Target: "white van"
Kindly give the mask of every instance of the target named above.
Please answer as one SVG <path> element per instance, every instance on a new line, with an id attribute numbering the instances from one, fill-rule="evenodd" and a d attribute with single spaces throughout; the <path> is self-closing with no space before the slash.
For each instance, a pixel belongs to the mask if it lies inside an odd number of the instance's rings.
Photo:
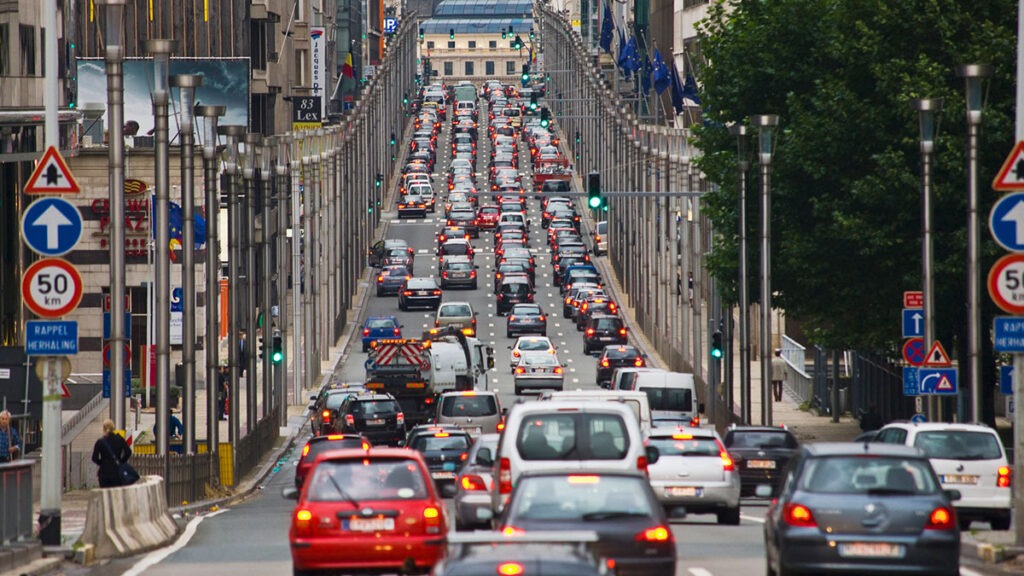
<path id="1" fill-rule="evenodd" d="M 696 388 L 693 374 L 676 372 L 654 371 L 638 373 L 633 382 L 633 389 L 647 394 L 652 414 L 653 425 L 684 425 L 697 426 L 700 422 L 699 415 L 704 409 L 703 405 L 698 405 Z"/>
<path id="2" fill-rule="evenodd" d="M 525 471 L 552 470 L 572 472 L 582 470 L 622 470 L 646 472 L 649 458 L 639 424 L 630 407 L 622 403 L 602 401 L 552 401 L 529 401 L 513 405 L 506 418 L 506 425 L 498 444 L 495 461 L 496 478 L 492 490 L 492 506 L 496 514 L 502 511 L 519 476 Z M 657 461 L 657 450 L 650 450 L 650 460 Z"/>
<path id="3" fill-rule="evenodd" d="M 647 367 L 627 367 L 614 368 L 608 387 L 611 390 L 635 390 L 634 383 L 637 374 L 644 372 L 665 372 L 665 370 Z"/>
<path id="4" fill-rule="evenodd" d="M 630 407 L 639 422 L 644 439 L 650 436 L 652 425 L 652 415 L 647 395 L 643 392 L 626 390 L 610 390 L 590 389 L 586 390 L 576 389 L 578 390 L 544 391 L 540 393 L 538 399 L 542 400 L 601 401 L 614 401 L 621 402 Z"/>

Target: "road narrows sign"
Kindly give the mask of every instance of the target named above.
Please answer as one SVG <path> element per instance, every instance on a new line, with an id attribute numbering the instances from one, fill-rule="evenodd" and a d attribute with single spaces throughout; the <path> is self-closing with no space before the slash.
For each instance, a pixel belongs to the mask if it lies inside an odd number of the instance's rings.
<path id="1" fill-rule="evenodd" d="M 25 304 L 33 313 L 44 318 L 58 318 L 66 315 L 77 308 L 83 294 L 83 281 L 76 267 L 63 259 L 55 258 L 44 258 L 29 266 L 22 277 L 22 297 Z"/>
<path id="2" fill-rule="evenodd" d="M 55 146 L 49 146 L 44 153 L 26 184 L 24 190 L 25 194 L 79 194 L 81 190 L 65 161 Z"/>
<path id="3" fill-rule="evenodd" d="M 997 306 L 1008 313 L 1016 315 L 1024 315 L 1024 254 L 1009 254 L 999 259 L 990 270 L 987 283 L 990 296 Z"/>

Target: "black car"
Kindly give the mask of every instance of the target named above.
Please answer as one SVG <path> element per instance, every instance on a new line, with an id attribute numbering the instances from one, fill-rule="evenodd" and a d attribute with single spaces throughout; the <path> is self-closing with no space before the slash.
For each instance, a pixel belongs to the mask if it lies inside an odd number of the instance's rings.
<path id="1" fill-rule="evenodd" d="M 300 489 L 305 479 L 312 467 L 313 462 L 318 454 L 331 450 L 353 448 L 362 448 L 369 445 L 365 439 L 359 434 L 332 434 L 325 436 L 314 436 L 309 439 L 301 451 L 299 459 L 296 463 L 295 482 L 296 487 Z"/>
<path id="2" fill-rule="evenodd" d="M 334 426 L 337 431 L 345 433 L 358 433 L 370 440 L 373 445 L 397 445 L 405 436 L 405 422 L 402 410 L 395 398 L 389 394 L 366 393 L 349 395 L 338 410 L 338 416 Z"/>
<path id="3" fill-rule="evenodd" d="M 533 289 L 529 281 L 525 278 L 514 276 L 506 276 L 499 287 L 496 296 L 496 306 L 498 315 L 505 315 L 516 304 L 529 303 L 534 301 L 534 294 Z"/>
<path id="4" fill-rule="evenodd" d="M 521 274 L 529 278 L 529 267 L 528 262 L 506 262 L 498 265 L 494 273 L 494 284 L 493 289 L 496 293 L 504 276 L 510 274 Z"/>
<path id="5" fill-rule="evenodd" d="M 336 426 L 336 421 L 338 417 L 338 411 L 346 398 L 353 393 L 347 390 L 330 390 L 319 396 L 315 402 L 311 419 L 311 428 L 314 434 L 319 435 L 326 435 L 340 431 Z"/>
<path id="6" fill-rule="evenodd" d="M 753 496 L 757 486 L 763 484 L 772 485 L 774 494 L 778 491 L 783 472 L 790 459 L 795 455 L 799 447 L 799 442 L 793 433 L 783 427 L 765 426 L 730 426 L 723 439 L 723 444 L 734 458 L 740 472 L 741 484 L 741 496 Z"/>
<path id="7" fill-rule="evenodd" d="M 633 345 L 620 345 L 618 346 L 605 346 L 597 361 L 596 380 L 599 387 L 609 388 L 612 374 L 617 367 L 646 367 L 646 355 Z"/>
<path id="8" fill-rule="evenodd" d="M 521 303 L 513 305 L 506 320 L 506 333 L 507 337 L 511 338 L 517 335 L 526 334 L 538 334 L 543 336 L 547 336 L 547 318 L 540 306 L 535 303 Z"/>
<path id="9" fill-rule="evenodd" d="M 444 557 L 434 568 L 433 576 L 475 576 L 555 574 L 562 576 L 604 576 L 610 573 L 603 559 L 595 556 L 589 549 L 589 543 L 596 541 L 597 537 L 593 531 L 577 532 L 533 532 L 510 538 L 496 532 L 477 532 L 464 534 L 451 534 L 447 536 L 448 550 Z"/>
<path id="10" fill-rule="evenodd" d="M 460 429 L 452 427 L 443 428 L 410 435 L 406 442 L 406 447 L 421 452 L 426 461 L 432 478 L 441 493 L 447 496 L 453 496 L 456 472 L 462 465 L 472 444 L 472 440 L 468 433 Z"/>
<path id="11" fill-rule="evenodd" d="M 399 292 L 398 305 L 400 310 L 404 311 L 414 308 L 426 308 L 434 311 L 439 307 L 442 297 L 442 291 L 433 277 L 413 277 L 406 280 Z"/>
<path id="12" fill-rule="evenodd" d="M 628 343 L 627 330 L 624 322 L 619 316 L 593 316 L 587 324 L 583 332 L 583 354 L 590 354 L 595 350 L 599 350 L 608 345 Z"/>

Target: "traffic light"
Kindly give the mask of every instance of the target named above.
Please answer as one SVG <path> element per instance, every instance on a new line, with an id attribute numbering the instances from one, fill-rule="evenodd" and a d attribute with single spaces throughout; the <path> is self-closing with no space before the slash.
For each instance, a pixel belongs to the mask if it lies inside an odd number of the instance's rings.
<path id="1" fill-rule="evenodd" d="M 530 64 L 522 64 L 522 70 L 521 81 L 524 88 L 528 85 L 530 78 Z"/>
<path id="2" fill-rule="evenodd" d="M 502 39 L 507 39 L 508 33 L 505 29 L 502 29 L 502 31 L 501 35 Z"/>
<path id="3" fill-rule="evenodd" d="M 529 36 L 531 40 L 535 38 L 534 30 L 532 27 L 529 32 Z"/>
<path id="4" fill-rule="evenodd" d="M 579 130 L 575 131 L 575 142 L 576 144 L 580 144 L 581 142 L 581 138 Z"/>
<path id="5" fill-rule="evenodd" d="M 390 145 L 393 146 L 396 144 L 396 136 L 394 131 L 393 130 L 390 134 Z"/>
<path id="6" fill-rule="evenodd" d="M 264 354 L 266 350 L 266 343 L 264 338 L 262 334 L 260 334 L 258 340 L 258 348 L 259 352 L 258 356 L 261 361 L 264 357 Z"/>
<path id="7" fill-rule="evenodd" d="M 547 108 L 542 108 L 541 113 L 541 120 L 540 125 L 544 128 L 548 128 L 550 124 L 549 113 Z"/>
<path id="8" fill-rule="evenodd" d="M 276 365 L 281 363 L 284 358 L 283 345 L 283 341 L 281 333 L 279 330 L 274 330 L 272 337 L 271 362 Z"/>
<path id="9" fill-rule="evenodd" d="M 603 212 L 608 212 L 609 210 L 609 201 L 607 197 L 602 197 L 601 210 Z"/>
<path id="10" fill-rule="evenodd" d="M 424 39 L 424 30 L 421 26 L 421 28 L 419 28 L 419 39 L 422 40 Z"/>
<path id="11" fill-rule="evenodd" d="M 454 28 L 450 28 L 449 33 L 450 40 L 454 40 L 455 39 L 455 35 Z"/>
<path id="12" fill-rule="evenodd" d="M 383 174 L 379 173 L 377 173 L 375 181 L 375 187 L 379 188 L 382 186 L 383 180 L 384 179 Z"/>
<path id="13" fill-rule="evenodd" d="M 602 205 L 600 174 L 596 171 L 591 171 L 588 175 L 587 180 L 588 206 L 592 209 L 599 209 Z"/>
<path id="14" fill-rule="evenodd" d="M 523 42 L 520 36 L 517 34 L 514 39 L 513 44 L 513 49 L 520 50 L 523 48 Z"/>
<path id="15" fill-rule="evenodd" d="M 531 111 L 535 111 L 538 106 L 538 102 L 539 94 L 532 92 L 530 98 L 530 102 L 529 107 Z"/>
<path id="16" fill-rule="evenodd" d="M 722 335 L 721 331 L 716 330 L 711 336 L 711 341 L 710 354 L 713 359 L 721 359 L 723 356 Z"/>

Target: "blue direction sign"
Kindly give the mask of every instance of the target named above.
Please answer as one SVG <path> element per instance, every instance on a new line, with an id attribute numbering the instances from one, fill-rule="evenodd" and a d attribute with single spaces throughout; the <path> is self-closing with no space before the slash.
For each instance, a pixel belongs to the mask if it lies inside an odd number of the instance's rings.
<path id="1" fill-rule="evenodd" d="M 72 250 L 81 238 L 83 227 L 82 217 L 78 209 L 68 201 L 58 197 L 43 197 L 30 204 L 24 213 L 21 225 L 22 235 L 27 245 L 34 251 L 45 256 L 60 256 Z"/>
<path id="2" fill-rule="evenodd" d="M 920 378 L 920 390 L 921 394 L 953 395 L 957 394 L 957 368 L 922 368 L 919 370 Z"/>
<path id="3" fill-rule="evenodd" d="M 927 423 L 927 417 L 922 414 L 918 413 L 911 417 L 911 422 L 917 424 Z"/>
<path id="4" fill-rule="evenodd" d="M 111 383 L 112 377 L 110 369 L 104 369 L 102 373 L 102 398 L 111 398 Z M 132 372 L 130 368 L 125 368 L 124 397 L 131 397 L 131 380 Z"/>
<path id="5" fill-rule="evenodd" d="M 1004 248 L 1012 252 L 1024 252 L 1024 192 L 1016 192 L 1002 197 L 994 204 L 989 216 L 989 224 L 991 233 L 996 242 Z"/>
<path id="6" fill-rule="evenodd" d="M 78 321 L 26 321 L 26 354 L 30 356 L 55 356 L 78 355 Z"/>
<path id="7" fill-rule="evenodd" d="M 920 394 L 920 369 L 917 367 L 903 367 L 903 393 L 907 396 L 916 396 Z"/>
<path id="8" fill-rule="evenodd" d="M 1000 392 L 1005 395 L 1013 395 L 1013 377 L 1014 371 L 1012 365 L 1002 365 L 1000 368 Z"/>
<path id="9" fill-rule="evenodd" d="M 397 32 L 398 26 L 398 18 L 389 17 L 384 19 L 384 33 L 389 35 Z"/>
<path id="10" fill-rule="evenodd" d="M 994 350 L 998 352 L 1024 352 L 1024 317 L 1003 317 L 994 317 Z"/>
<path id="11" fill-rule="evenodd" d="M 902 338 L 914 338 L 923 336 L 924 322 L 923 310 L 906 308 L 902 310 Z"/>

